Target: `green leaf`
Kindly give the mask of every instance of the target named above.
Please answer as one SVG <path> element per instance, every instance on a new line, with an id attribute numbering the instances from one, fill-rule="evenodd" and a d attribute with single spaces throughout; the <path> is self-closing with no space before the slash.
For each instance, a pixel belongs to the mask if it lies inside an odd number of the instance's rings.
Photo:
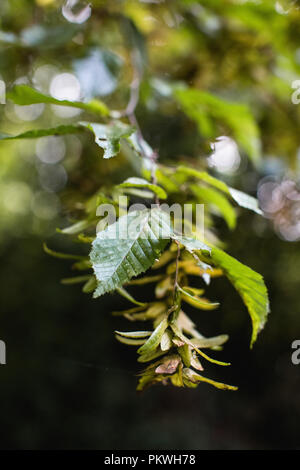
<path id="1" fill-rule="evenodd" d="M 140 155 L 145 155 L 149 158 L 149 162 L 146 162 L 146 164 L 150 164 L 151 166 L 151 161 L 150 159 L 154 152 L 152 148 L 150 146 L 147 141 L 145 141 L 137 132 L 133 132 L 127 139 L 132 148 Z"/>
<path id="2" fill-rule="evenodd" d="M 99 232 L 93 243 L 93 247 L 90 256 L 96 277 L 99 282 L 99 284 L 94 294 L 94 298 L 114 290 L 121 286 L 132 278 L 147 270 L 155 261 L 160 255 L 169 240 L 171 233 L 170 221 L 168 215 L 159 209 L 144 209 L 146 210 L 132 212 L 119 218 L 117 222 L 108 226 L 106 230 Z"/>
<path id="3" fill-rule="evenodd" d="M 154 184 L 149 183 L 148 181 L 142 178 L 135 177 L 131 177 L 126 180 L 117 187 L 124 188 L 146 188 L 153 192 L 161 199 L 166 199 L 167 197 L 167 193 L 160 187 Z"/>
<path id="4" fill-rule="evenodd" d="M 63 100 L 56 99 L 51 96 L 42 93 L 26 85 L 15 85 L 12 90 L 7 93 L 7 98 L 8 98 L 18 105 L 28 105 L 41 103 L 52 104 L 60 106 L 65 106 L 77 108 L 104 116 L 109 116 L 109 111 L 106 105 L 102 102 L 98 100 L 94 100 L 87 103 L 75 101 Z"/>
<path id="5" fill-rule="evenodd" d="M 175 193 L 179 191 L 179 185 L 175 182 L 173 181 L 171 176 L 162 171 L 161 169 L 157 168 L 155 172 L 155 176 L 156 178 L 158 183 L 162 186 L 170 193 Z"/>
<path id="6" fill-rule="evenodd" d="M 163 381 L 164 380 L 164 376 L 162 374 L 160 375 L 154 373 L 156 372 L 152 371 L 152 373 L 151 373 L 146 370 L 142 375 L 139 380 L 139 382 L 136 389 L 139 393 L 143 391 L 150 386 Z"/>
<path id="7" fill-rule="evenodd" d="M 253 211 L 261 215 L 262 213 L 258 206 L 258 202 L 256 198 L 250 196 L 243 192 L 230 187 L 222 181 L 212 176 L 208 173 L 203 171 L 196 170 L 196 169 L 183 166 L 179 166 L 176 170 L 176 174 L 181 174 L 187 177 L 193 177 L 208 184 L 232 197 L 237 204 L 242 207 Z"/>
<path id="8" fill-rule="evenodd" d="M 88 257 L 85 258 L 80 260 L 80 261 L 75 262 L 72 266 L 72 269 L 79 270 L 90 270 L 92 267 L 91 263 Z"/>
<path id="9" fill-rule="evenodd" d="M 192 338 L 191 340 L 184 335 L 181 330 L 176 323 L 172 323 L 174 324 L 171 324 L 171 327 L 177 337 L 181 340 L 186 344 L 190 346 L 194 349 L 195 349 L 197 353 L 203 357 L 209 362 L 219 365 L 224 366 L 228 366 L 232 364 L 216 360 L 212 358 L 207 355 L 194 344 Z"/>
<path id="10" fill-rule="evenodd" d="M 177 349 L 182 359 L 184 364 L 186 367 L 190 367 L 192 358 L 192 354 L 191 347 L 187 344 L 185 344 Z"/>
<path id="11" fill-rule="evenodd" d="M 46 136 L 50 136 L 54 135 L 55 136 L 69 134 L 77 133 L 83 130 L 81 126 L 75 125 L 62 125 L 53 128 L 43 129 L 35 129 L 19 134 L 15 135 L 11 135 L 2 133 L 0 133 L 0 140 L 5 140 L 26 139 L 37 138 Z"/>
<path id="12" fill-rule="evenodd" d="M 145 338 L 151 336 L 152 332 L 153 331 L 143 331 L 125 332 L 121 332 L 116 330 L 115 333 L 118 335 L 123 337 L 135 339 L 140 338 Z"/>
<path id="13" fill-rule="evenodd" d="M 154 351 L 156 348 L 160 343 L 163 335 L 168 326 L 168 322 L 167 318 L 164 318 L 158 325 L 144 345 L 136 351 L 140 354 L 148 354 Z"/>
<path id="14" fill-rule="evenodd" d="M 201 261 L 196 252 L 197 251 L 202 251 L 205 255 L 205 252 L 210 253 L 211 249 L 209 246 L 197 239 L 188 237 L 184 237 L 176 235 L 171 238 L 181 243 L 189 253 L 191 253 L 196 260 L 199 267 L 204 270 L 202 277 L 206 283 L 210 283 L 210 274 L 206 271 L 211 271 L 211 266 Z"/>
<path id="15" fill-rule="evenodd" d="M 204 171 L 200 171 L 196 169 L 180 165 L 176 170 L 176 174 L 182 174 L 186 176 L 187 177 L 193 177 L 206 183 L 226 193 L 228 193 L 228 187 L 225 183 L 218 179 L 212 176 L 208 173 Z"/>
<path id="16" fill-rule="evenodd" d="M 134 131 L 133 127 L 123 123 L 120 121 L 115 121 L 111 123 L 106 125 L 104 124 L 88 122 L 80 122 L 81 125 L 84 126 L 93 132 L 95 136 L 95 141 L 100 147 L 104 149 L 104 153 L 103 157 L 107 159 L 111 158 L 118 154 L 120 150 L 120 142 L 121 138 L 127 137 Z"/>
<path id="17" fill-rule="evenodd" d="M 259 129 L 251 112 L 247 105 L 228 101 L 211 93 L 204 91 L 190 88 L 186 89 L 177 87 L 174 90 L 175 97 L 181 105 L 185 113 L 198 124 L 199 131 L 207 138 L 216 138 L 221 128 L 216 128 L 216 123 L 226 126 L 240 146 L 244 149 L 255 164 L 259 163 L 261 156 L 259 133 Z"/>
<path id="18" fill-rule="evenodd" d="M 199 240 L 198 240 L 194 238 L 186 237 L 175 234 L 172 234 L 172 239 L 177 241 L 185 247 L 188 251 L 192 253 L 197 250 L 209 253 L 211 252 L 211 248 L 207 245 Z"/>
<path id="19" fill-rule="evenodd" d="M 171 331 L 167 330 L 166 330 L 162 336 L 160 343 L 160 347 L 162 351 L 168 351 L 173 345 L 172 341 L 173 335 Z"/>
<path id="20" fill-rule="evenodd" d="M 140 198 L 145 199 L 153 199 L 154 197 L 154 196 L 153 192 L 141 189 L 132 188 L 128 188 L 125 190 L 126 194 Z"/>
<path id="21" fill-rule="evenodd" d="M 131 280 L 128 284 L 131 285 L 144 285 L 150 283 L 155 283 L 159 281 L 164 278 L 164 276 L 163 274 L 159 274 L 157 275 L 149 276 L 145 276 L 138 279 Z"/>
<path id="22" fill-rule="evenodd" d="M 202 299 L 194 294 L 193 290 L 187 287 L 182 288 L 178 286 L 179 291 L 183 294 L 182 298 L 192 305 L 201 309 L 209 310 L 217 308 L 220 304 L 216 302 L 210 302 L 205 299 Z"/>
<path id="23" fill-rule="evenodd" d="M 97 281 L 95 277 L 96 276 L 91 276 L 89 280 L 85 283 L 82 289 L 82 292 L 86 293 L 90 293 L 94 291 L 97 286 Z"/>
<path id="24" fill-rule="evenodd" d="M 182 287 L 182 289 L 186 291 L 188 293 L 193 296 L 202 296 L 204 293 L 204 289 L 201 289 L 193 287 L 187 286 Z"/>
<path id="25" fill-rule="evenodd" d="M 221 193 L 212 188 L 197 185 L 193 184 L 190 187 L 195 196 L 198 198 L 199 202 L 201 202 L 213 205 L 217 208 L 226 221 L 227 224 L 230 229 L 234 229 L 236 225 L 236 215 L 234 209 L 226 197 Z"/>
<path id="26" fill-rule="evenodd" d="M 255 212 L 260 215 L 262 215 L 262 210 L 258 207 L 258 203 L 257 199 L 245 193 L 230 187 L 229 186 L 229 190 L 230 194 L 235 201 L 239 204 L 239 206 L 246 208 Z"/>
<path id="27" fill-rule="evenodd" d="M 86 219 L 76 222 L 70 226 L 66 227 L 62 229 L 57 229 L 58 232 L 63 234 L 72 235 L 78 234 L 85 230 L 95 223 L 95 220 L 93 220 Z"/>
<path id="28" fill-rule="evenodd" d="M 163 351 L 159 348 L 155 350 L 148 353 L 141 354 L 138 358 L 137 361 L 143 363 L 152 361 L 166 353 Z"/>
<path id="29" fill-rule="evenodd" d="M 191 369 L 185 369 L 187 368 L 183 369 L 183 376 L 184 380 L 191 381 L 191 382 L 196 384 L 200 382 L 205 382 L 212 385 L 217 388 L 223 390 L 230 390 L 235 391 L 239 388 L 238 387 L 230 385 L 223 383 L 217 382 L 213 380 L 203 376 L 197 373 Z"/>
<path id="30" fill-rule="evenodd" d="M 138 301 L 132 297 L 130 293 L 129 295 L 129 291 L 128 293 L 125 288 L 120 287 L 118 288 L 117 289 L 118 293 L 125 298 L 134 304 L 140 306 L 146 307 L 149 304 L 142 302 Z"/>
<path id="31" fill-rule="evenodd" d="M 262 276 L 226 253 L 220 249 L 214 248 L 211 253 L 211 257 L 213 261 L 217 266 L 221 267 L 225 274 L 239 293 L 248 309 L 252 322 L 253 331 L 251 341 L 251 348 L 255 341 L 259 332 L 263 329 L 269 312 L 269 301 L 266 287 Z"/>
<path id="32" fill-rule="evenodd" d="M 86 256 L 71 254 L 57 252 L 51 249 L 44 243 L 43 246 L 45 252 L 50 255 L 57 258 L 65 259 L 69 259 L 86 260 L 87 258 Z"/>
<path id="33" fill-rule="evenodd" d="M 90 275 L 85 275 L 83 276 L 78 276 L 69 278 L 65 278 L 61 280 L 61 283 L 65 285 L 70 285 L 74 284 L 81 283 L 88 281 L 92 278 L 94 277 Z"/>
<path id="34" fill-rule="evenodd" d="M 228 342 L 229 336 L 224 334 L 214 337 L 207 338 L 203 337 L 199 338 L 197 337 L 192 339 L 193 344 L 198 347 L 201 348 L 214 348 L 223 345 L 227 340 Z"/>

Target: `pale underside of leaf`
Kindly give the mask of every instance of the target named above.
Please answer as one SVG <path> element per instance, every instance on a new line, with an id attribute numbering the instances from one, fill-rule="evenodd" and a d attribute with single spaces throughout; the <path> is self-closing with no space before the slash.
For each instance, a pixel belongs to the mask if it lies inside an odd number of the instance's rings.
<path id="1" fill-rule="evenodd" d="M 258 205 L 258 203 L 257 199 L 245 193 L 235 189 L 229 187 L 229 190 L 230 194 L 237 204 L 242 207 L 253 211 L 262 216 L 262 212 Z"/>
<path id="2" fill-rule="evenodd" d="M 211 252 L 211 248 L 207 245 L 201 241 L 194 238 L 186 237 L 175 234 L 173 234 L 172 238 L 176 241 L 183 245 L 188 251 L 192 253 L 193 252 L 199 250 L 210 253 Z"/>
<path id="3" fill-rule="evenodd" d="M 120 150 L 120 142 L 121 138 L 127 137 L 134 131 L 133 127 L 123 123 L 120 121 L 115 121 L 109 124 L 103 124 L 83 121 L 79 123 L 93 132 L 95 137 L 95 141 L 104 151 L 103 158 L 108 159 L 114 157 Z"/>

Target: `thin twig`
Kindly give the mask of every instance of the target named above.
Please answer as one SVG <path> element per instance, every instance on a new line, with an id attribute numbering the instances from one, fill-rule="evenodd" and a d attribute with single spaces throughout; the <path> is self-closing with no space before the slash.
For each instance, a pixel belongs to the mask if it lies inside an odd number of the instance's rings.
<path id="1" fill-rule="evenodd" d="M 142 74 L 137 67 L 134 67 L 133 75 L 134 75 L 133 79 L 130 86 L 130 98 L 127 106 L 124 113 L 127 116 L 133 115 L 137 106 L 139 99 L 140 86 L 142 79 Z"/>
<path id="2" fill-rule="evenodd" d="M 180 249 L 180 243 L 176 240 L 174 240 L 177 246 L 177 250 L 176 265 L 175 275 L 174 286 L 174 293 L 175 293 L 178 286 L 178 279 L 179 267 Z"/>
<path id="3" fill-rule="evenodd" d="M 152 164 L 151 168 L 151 178 L 153 184 L 157 184 L 155 172 L 156 168 L 156 162 L 158 158 L 158 153 L 155 151 L 150 155 L 146 153 L 143 142 L 146 142 L 144 138 L 140 127 L 135 114 L 135 111 L 138 104 L 140 92 L 140 87 L 142 79 L 142 73 L 140 69 L 136 64 L 134 54 L 132 54 L 133 78 L 130 87 L 130 96 L 128 104 L 125 110 L 119 113 L 119 117 L 127 117 L 131 125 L 133 125 L 136 129 L 137 139 L 139 146 L 140 151 L 142 158 L 150 160 Z M 160 203 L 158 196 L 156 194 L 155 198 L 155 202 L 158 206 Z"/>

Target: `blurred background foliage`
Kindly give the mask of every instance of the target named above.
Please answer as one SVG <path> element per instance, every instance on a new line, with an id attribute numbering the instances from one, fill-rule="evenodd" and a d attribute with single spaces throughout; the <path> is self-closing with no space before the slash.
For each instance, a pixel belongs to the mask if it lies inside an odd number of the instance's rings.
<path id="1" fill-rule="evenodd" d="M 136 367 L 134 351 L 114 341 L 113 330 L 127 327 L 123 320 L 111 317 L 109 312 L 122 308 L 125 301 L 109 295 L 95 301 L 72 286 L 62 286 L 58 279 L 71 276 L 68 263 L 49 258 L 41 249 L 44 239 L 57 249 L 70 250 L 71 242 L 54 231 L 80 216 L 83 203 L 103 185 L 121 182 L 135 171 L 124 154 L 105 162 L 91 135 L 56 136 L 0 143 L 0 251 L 2 259 L 0 309 L 0 338 L 7 343 L 7 365 L 0 367 L 0 391 L 1 407 L 0 430 L 2 448 L 194 449 L 199 448 L 299 448 L 300 404 L 298 394 L 300 383 L 299 367 L 291 364 L 291 342 L 300 337 L 299 283 L 300 195 L 297 185 L 300 169 L 300 107 L 292 103 L 293 81 L 300 78 L 300 6 L 297 1 L 187 0 L 91 1 L 25 0 L 1 0 L 0 27 L 0 78 L 9 90 L 16 83 L 25 83 L 59 99 L 86 100 L 99 97 L 113 110 L 126 108 L 132 76 L 131 56 L 136 53 L 144 74 L 137 114 L 145 138 L 160 155 L 160 161 L 174 164 L 183 160 L 198 166 L 210 165 L 213 173 L 235 187 L 258 196 L 266 218 L 241 212 L 237 229 L 230 234 L 223 222 L 216 218 L 219 231 L 231 254 L 263 274 L 270 292 L 272 314 L 253 351 L 249 351 L 250 322 L 238 296 L 223 279 L 217 279 L 210 288 L 212 297 L 223 302 L 218 312 L 191 315 L 207 335 L 220 331 L 231 335 L 223 354 L 234 364 L 224 371 L 224 381 L 239 385 L 240 390 L 232 394 L 218 391 L 202 384 L 196 391 L 156 387 L 141 395 L 135 393 Z M 34 128 L 50 127 L 84 120 L 84 111 L 40 104 L 21 107 L 9 102 L 0 105 L 0 132 L 14 134 Z M 232 159 L 209 159 L 211 142 L 221 134 L 234 137 L 240 152 Z M 140 296 L 147 296 L 147 290 L 139 289 Z"/>

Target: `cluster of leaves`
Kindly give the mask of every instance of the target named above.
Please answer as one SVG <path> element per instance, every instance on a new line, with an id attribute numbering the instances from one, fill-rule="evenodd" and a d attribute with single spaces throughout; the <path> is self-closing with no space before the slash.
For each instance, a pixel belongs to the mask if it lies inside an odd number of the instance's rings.
<path id="1" fill-rule="evenodd" d="M 6 96 L 18 106 L 44 104 L 77 108 L 85 113 L 85 119 L 51 127 L 27 130 L 16 135 L 0 133 L 0 140 L 26 139 L 85 132 L 92 133 L 106 160 L 115 157 L 120 151 L 134 169 L 134 175 L 110 187 L 107 183 L 85 202 L 82 218 L 60 232 L 89 247 L 89 255 L 83 256 L 58 253 L 45 246 L 45 250 L 51 255 L 74 260 L 73 268 L 84 273 L 62 281 L 66 284 L 83 283 L 82 290 L 97 297 L 116 291 L 135 306 L 114 314 L 135 322 L 146 322 L 148 329 L 114 333 L 120 342 L 138 347 L 138 361 L 148 365 L 141 373 L 138 390 L 154 383 L 171 381 L 172 385 L 194 387 L 203 381 L 223 389 L 236 389 L 231 386 L 217 382 L 202 375 L 204 361 L 227 365 L 206 354 L 202 349 L 220 350 L 228 338 L 226 334 L 208 338 L 201 334 L 184 310 L 186 304 L 201 310 L 214 310 L 219 304 L 205 298 L 205 288 L 215 276 L 225 276 L 239 293 L 249 312 L 253 328 L 251 345 L 265 324 L 269 308 L 266 287 L 261 276 L 223 251 L 213 229 L 214 214 L 222 216 L 230 229 L 236 226 L 236 204 L 260 214 L 256 200 L 215 178 L 201 168 L 182 164 L 176 167 L 158 162 L 157 154 L 146 141 L 141 133 L 135 114 L 138 103 L 145 107 L 157 106 L 177 112 L 178 105 L 188 120 L 195 121 L 200 137 L 213 139 L 222 132 L 233 136 L 240 148 L 257 164 L 260 160 L 259 129 L 246 99 L 242 104 L 235 102 L 236 88 L 223 91 L 224 83 L 231 80 L 220 46 L 220 57 L 215 52 L 215 42 L 226 47 L 223 36 L 229 41 L 226 53 L 230 54 L 232 42 L 246 48 L 252 41 L 253 32 L 261 34 L 259 48 L 267 49 L 275 36 L 274 57 L 286 52 L 282 38 L 288 22 L 275 12 L 273 2 L 258 5 L 247 2 L 238 5 L 230 1 L 222 5 L 218 1 L 200 2 L 177 0 L 173 5 L 176 14 L 168 22 L 180 20 L 178 28 L 163 29 L 163 39 L 168 42 L 170 48 L 161 48 L 158 64 L 152 45 L 150 51 L 151 74 L 142 75 L 146 60 L 146 35 L 149 26 L 148 43 L 152 44 L 161 29 L 161 19 L 169 13 L 166 5 L 146 5 L 141 2 L 107 2 L 99 2 L 104 10 L 95 15 L 96 26 L 85 32 L 93 45 L 99 38 L 99 20 L 104 30 L 106 21 L 111 36 L 111 21 L 118 21 L 126 31 L 127 46 L 118 44 L 118 51 L 131 66 L 134 57 L 134 75 L 130 88 L 130 98 L 126 110 L 119 111 L 101 101 L 96 97 L 100 94 L 95 82 L 83 101 L 58 100 L 27 85 L 15 85 Z M 36 36 L 36 26 L 17 34 L 1 33 L 0 41 L 34 54 L 38 48 L 51 45 L 55 50 L 57 43 L 49 41 L 49 34 L 62 40 L 64 46 L 81 30 L 79 26 L 67 28 L 69 36 L 60 36 L 55 29 L 40 26 L 40 34 Z M 172 205 L 190 203 L 194 211 L 198 203 L 205 204 L 205 237 L 192 226 L 190 236 L 182 236 L 176 229 L 176 221 L 169 218 L 161 205 L 162 199 Z M 253 101 L 261 90 L 261 75 L 271 76 L 270 91 L 280 103 L 283 80 L 272 75 L 270 64 L 261 64 L 257 71 L 252 71 L 250 58 L 242 53 L 247 78 L 254 77 L 251 83 Z M 130 292 L 131 286 L 153 284 L 154 300 L 147 302 L 136 300 Z M 102 204 L 110 204 L 115 207 L 118 220 L 107 226 L 104 216 L 97 216 L 97 208 Z M 150 208 L 128 212 L 127 205 L 136 199 L 155 203 Z M 134 228 L 135 237 L 118 237 L 129 226 Z M 184 66 L 194 62 L 195 71 L 192 80 Z M 129 82 L 119 90 L 124 102 Z M 209 26 L 213 21 L 217 26 L 213 36 Z M 216 67 L 215 60 L 223 73 L 209 72 Z M 122 206 L 117 203 L 124 194 L 128 197 Z M 145 26 L 145 18 L 154 18 L 153 24 Z M 69 56 L 77 52 L 74 41 Z M 89 56 L 79 60 L 88 61 L 94 51 L 89 51 Z M 170 78 L 163 78 L 166 69 Z M 204 73 L 202 65 L 204 61 L 207 65 Z M 274 33 L 268 32 L 271 23 Z M 173 53 L 164 58 L 167 50 Z M 269 16 L 276 21 L 270 23 Z"/>
<path id="2" fill-rule="evenodd" d="M 96 143 L 104 150 L 103 158 L 111 158 L 119 152 L 122 143 L 139 162 L 141 170 L 139 177 L 132 177 L 104 192 L 98 192 L 86 205 L 86 218 L 61 231 L 93 246 L 89 256 L 76 256 L 75 269 L 93 271 L 89 274 L 68 279 L 63 283 L 84 283 L 83 292 L 94 292 L 94 298 L 116 290 L 136 306 L 121 312 L 115 312 L 131 321 L 152 322 L 153 330 L 143 330 L 122 332 L 116 331 L 116 338 L 122 343 L 138 346 L 139 362 L 151 364 L 141 373 L 138 390 L 154 383 L 171 381 L 173 385 L 193 387 L 204 381 L 219 388 L 234 390 L 235 387 L 214 381 L 202 375 L 203 366 L 199 359 L 222 365 L 229 365 L 207 355 L 202 349 L 220 350 L 228 337 L 224 335 L 208 338 L 201 334 L 183 310 L 185 302 L 201 310 L 212 310 L 220 305 L 205 298 L 203 288 L 191 286 L 195 277 L 208 284 L 211 278 L 223 275 L 227 276 L 239 293 L 248 309 L 253 324 L 252 345 L 265 323 L 268 311 L 267 291 L 261 276 L 236 260 L 217 247 L 216 237 L 210 229 L 206 230 L 205 238 L 193 228 L 193 237 L 182 236 L 174 229 L 175 223 L 160 205 L 160 200 L 175 201 L 183 206 L 188 201 L 194 208 L 197 203 L 201 203 L 222 215 L 230 228 L 235 227 L 236 215 L 233 201 L 260 214 L 256 199 L 229 187 L 225 183 L 202 171 L 182 165 L 175 168 L 158 164 L 155 160 L 155 154 L 139 132 L 131 123 L 133 114 L 129 114 L 122 120 L 113 118 L 116 113 L 111 113 L 103 103 L 97 100 L 88 103 L 61 101 L 52 98 L 24 85 L 16 85 L 9 94 L 9 98 L 19 105 L 42 103 L 79 107 L 102 118 L 102 122 L 86 122 L 54 128 L 29 131 L 16 136 L 1 135 L 1 139 L 30 138 L 76 132 L 86 128 L 94 133 Z M 127 207 L 118 207 L 118 220 L 108 226 L 104 223 L 97 226 L 97 237 L 88 236 L 86 231 L 95 230 L 97 225 L 96 208 L 103 203 L 109 203 L 116 207 L 119 196 L 127 194 L 127 203 L 130 198 L 155 199 L 155 204 L 148 208 L 127 212 Z M 135 300 L 123 286 L 139 285 L 154 283 L 155 301 L 148 303 Z M 69 258 L 74 256 L 57 253 L 45 247 L 46 251 L 54 256 Z M 156 273 L 133 279 L 151 268 Z M 208 210 L 205 215 L 206 225 L 211 225 L 211 214 Z M 134 235 L 128 237 L 125 230 L 134 226 Z"/>

